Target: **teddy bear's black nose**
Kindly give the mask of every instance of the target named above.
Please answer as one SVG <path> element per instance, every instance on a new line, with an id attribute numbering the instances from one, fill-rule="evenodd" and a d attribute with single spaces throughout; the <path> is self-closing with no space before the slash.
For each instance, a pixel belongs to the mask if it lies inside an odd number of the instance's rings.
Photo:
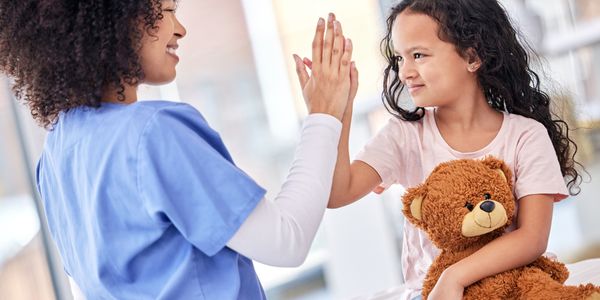
<path id="1" fill-rule="evenodd" d="M 495 206 L 494 202 L 490 201 L 484 201 L 480 206 L 481 210 L 482 210 L 488 213 L 492 212 L 494 210 Z"/>

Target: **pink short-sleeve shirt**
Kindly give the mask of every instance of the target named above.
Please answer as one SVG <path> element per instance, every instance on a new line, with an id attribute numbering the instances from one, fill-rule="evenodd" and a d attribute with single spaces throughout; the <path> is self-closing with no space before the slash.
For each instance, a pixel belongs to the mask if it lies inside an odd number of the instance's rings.
<path id="1" fill-rule="evenodd" d="M 486 146 L 478 151 L 465 153 L 454 150 L 445 142 L 439 131 L 434 118 L 434 110 L 427 108 L 423 118 L 417 121 L 403 121 L 392 117 L 376 136 L 369 141 L 355 158 L 368 164 L 376 170 L 382 179 L 382 186 L 386 188 L 393 184 L 399 184 L 407 188 L 421 184 L 435 167 L 442 162 L 464 158 L 477 159 L 492 155 L 505 161 L 513 173 L 513 191 L 516 199 L 533 194 L 553 194 L 557 202 L 567 197 L 568 191 L 560 170 L 559 163 L 547 131 L 543 125 L 535 120 L 518 115 L 505 113 L 501 127 L 495 138 Z M 428 268 L 440 251 L 429 240 L 426 234 L 405 220 L 404 227 L 402 249 L 402 267 L 406 288 L 414 290 L 410 297 L 418 295 Z"/>

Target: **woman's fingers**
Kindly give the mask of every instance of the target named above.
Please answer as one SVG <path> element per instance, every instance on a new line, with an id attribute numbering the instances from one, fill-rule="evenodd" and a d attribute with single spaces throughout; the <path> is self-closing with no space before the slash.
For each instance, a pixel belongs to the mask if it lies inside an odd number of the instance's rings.
<path id="1" fill-rule="evenodd" d="M 314 62 L 314 66 L 318 69 L 322 63 L 323 49 L 323 36 L 325 29 L 325 22 L 323 18 L 319 18 L 315 32 L 315 34 L 312 45 L 312 61 Z"/>
<path id="2" fill-rule="evenodd" d="M 294 54 L 293 56 L 295 61 L 297 74 L 300 84 L 301 88 L 304 89 L 310 77 L 309 76 L 303 61 L 302 60 L 298 55 Z"/>
<path id="3" fill-rule="evenodd" d="M 343 34 L 341 24 L 339 21 L 335 20 L 334 23 L 334 38 L 332 50 L 331 61 L 331 68 L 332 72 L 336 72 L 336 71 L 340 70 L 341 61 L 340 60 L 344 53 L 345 44 L 346 44 Z M 340 77 L 344 75 L 340 74 Z M 346 63 L 349 64 L 349 61 Z"/>
<path id="4" fill-rule="evenodd" d="M 325 33 L 325 37 L 323 41 L 323 49 L 321 66 L 325 68 L 329 69 L 331 62 L 331 56 L 334 38 L 333 28 L 334 26 L 335 16 L 333 13 L 329 13 L 327 24 L 327 28 Z M 314 63 L 314 57 L 313 60 Z"/>
<path id="5" fill-rule="evenodd" d="M 341 25 L 335 18 L 334 14 L 330 13 L 327 20 L 319 19 L 312 45 L 312 60 L 294 55 L 296 70 L 306 103 L 310 113 L 328 113 L 341 120 L 344 116 L 356 93 L 358 82 L 358 73 L 352 69 L 352 55 L 353 49 L 351 41 L 344 38 Z"/>

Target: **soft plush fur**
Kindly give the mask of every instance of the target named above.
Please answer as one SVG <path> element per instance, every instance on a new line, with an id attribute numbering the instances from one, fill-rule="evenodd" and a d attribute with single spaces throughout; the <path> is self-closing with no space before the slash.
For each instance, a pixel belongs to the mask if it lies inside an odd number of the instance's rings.
<path id="1" fill-rule="evenodd" d="M 457 160 L 443 163 L 436 167 L 423 184 L 413 188 L 409 188 L 403 198 L 404 207 L 403 212 L 407 219 L 428 234 L 432 242 L 440 249 L 441 253 L 430 267 L 423 286 L 423 297 L 427 298 L 441 274 L 446 268 L 475 252 L 494 239 L 502 235 L 511 222 L 515 214 L 515 200 L 512 193 L 511 171 L 503 161 L 490 157 L 483 160 Z M 481 280 L 466 288 L 464 292 L 464 299 L 600 299 L 600 288 L 592 285 L 568 286 L 563 285 L 568 276 L 568 270 L 563 264 L 541 256 L 531 264 L 504 272 Z"/>

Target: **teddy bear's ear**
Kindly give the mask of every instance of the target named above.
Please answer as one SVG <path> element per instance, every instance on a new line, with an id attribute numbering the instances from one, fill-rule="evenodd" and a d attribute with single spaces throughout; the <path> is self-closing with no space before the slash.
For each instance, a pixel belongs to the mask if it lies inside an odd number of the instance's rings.
<path id="1" fill-rule="evenodd" d="M 511 182 L 512 173 L 510 169 L 507 164 L 503 161 L 492 156 L 489 156 L 484 159 L 481 162 L 488 167 L 499 173 L 506 181 L 512 189 L 512 180 Z"/>
<path id="2" fill-rule="evenodd" d="M 416 225 L 420 225 L 422 218 L 422 203 L 424 198 L 426 194 L 426 190 L 424 185 L 419 185 L 419 186 L 412 188 L 407 189 L 406 193 L 402 196 L 403 204 L 403 213 L 408 220 L 412 223 Z"/>

